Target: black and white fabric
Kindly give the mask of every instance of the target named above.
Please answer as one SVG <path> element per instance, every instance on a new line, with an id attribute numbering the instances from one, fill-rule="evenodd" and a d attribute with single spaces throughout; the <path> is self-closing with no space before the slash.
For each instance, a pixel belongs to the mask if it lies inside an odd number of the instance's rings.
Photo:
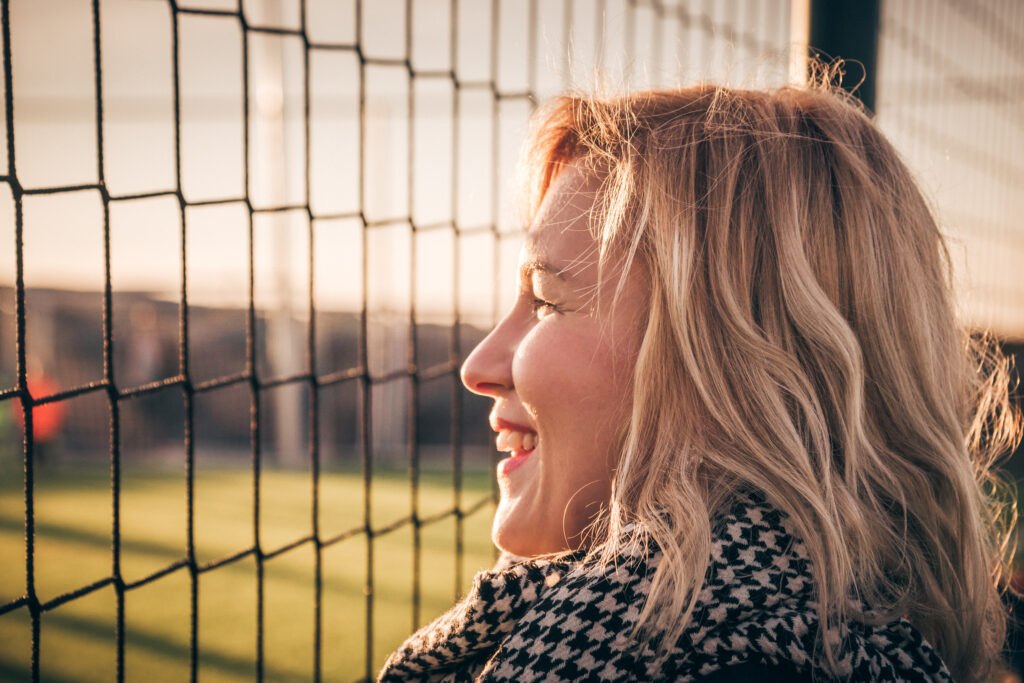
<path id="1" fill-rule="evenodd" d="M 596 567 L 576 561 L 528 561 L 476 575 L 471 593 L 444 615 L 409 638 L 387 661 L 378 679 L 383 682 L 418 681 L 530 682 L 535 681 L 695 681 L 720 669 L 747 663 L 788 666 L 798 671 L 815 673 L 818 680 L 828 680 L 817 658 L 817 616 L 806 548 L 786 531 L 781 514 L 755 499 L 738 504 L 716 527 L 710 567 L 692 621 L 666 658 L 630 640 L 629 635 L 640 615 L 661 553 L 628 553 L 613 565 Z M 845 681 L 952 681 L 949 673 L 937 653 L 908 621 L 903 619 L 884 625 L 850 624 L 844 635 L 839 663 Z"/>

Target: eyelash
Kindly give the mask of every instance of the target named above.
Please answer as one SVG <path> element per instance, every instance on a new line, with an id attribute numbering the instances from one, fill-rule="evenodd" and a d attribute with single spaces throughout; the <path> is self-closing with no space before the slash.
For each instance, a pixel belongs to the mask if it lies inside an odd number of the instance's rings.
<path id="1" fill-rule="evenodd" d="M 531 308 L 534 314 L 543 309 L 555 313 L 561 312 L 557 305 L 539 298 L 534 297 L 531 302 Z"/>

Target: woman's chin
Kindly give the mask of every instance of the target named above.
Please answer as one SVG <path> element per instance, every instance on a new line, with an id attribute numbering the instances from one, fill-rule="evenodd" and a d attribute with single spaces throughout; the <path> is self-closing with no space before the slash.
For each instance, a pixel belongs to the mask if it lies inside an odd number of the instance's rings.
<path id="1" fill-rule="evenodd" d="M 522 556 L 533 556 L 544 552 L 537 550 L 543 538 L 543 512 L 540 508 L 543 499 L 539 494 L 538 466 L 531 455 L 520 466 L 508 471 L 507 464 L 517 458 L 508 458 L 499 463 L 497 474 L 500 496 L 492 527 L 492 542 L 503 551 Z"/>
<path id="2" fill-rule="evenodd" d="M 501 551 L 524 557 L 528 557 L 537 554 L 532 547 L 536 545 L 536 537 L 531 539 L 525 524 L 517 517 L 514 507 L 503 495 L 495 514 L 491 532 L 492 541 Z"/>
<path id="3" fill-rule="evenodd" d="M 531 557 L 560 550 L 547 537 L 543 519 L 538 519 L 537 511 L 529 505 L 523 505 L 529 501 L 517 500 L 510 500 L 507 496 L 503 495 L 496 511 L 492 528 L 492 541 L 501 550 L 521 557 Z"/>
<path id="4" fill-rule="evenodd" d="M 536 557 L 541 555 L 564 552 L 572 549 L 559 529 L 557 532 L 546 523 L 548 515 L 532 510 L 519 508 L 503 498 L 495 514 L 491 535 L 493 543 L 502 551 L 521 557 Z"/>

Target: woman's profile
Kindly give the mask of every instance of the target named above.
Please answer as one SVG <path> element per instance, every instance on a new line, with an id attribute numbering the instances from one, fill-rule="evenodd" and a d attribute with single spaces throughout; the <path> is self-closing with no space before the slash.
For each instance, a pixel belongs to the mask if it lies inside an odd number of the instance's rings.
<path id="1" fill-rule="evenodd" d="M 493 527 L 493 541 L 514 559 L 477 576 L 469 596 L 412 637 L 387 661 L 380 680 L 576 681 L 805 680 L 983 681 L 998 663 L 1007 618 L 998 593 L 1014 514 L 999 498 L 991 462 L 1011 445 L 1019 427 L 1008 402 L 1006 361 L 957 325 L 951 291 L 949 257 L 936 221 L 898 154 L 856 105 L 822 85 L 755 92 L 705 85 L 609 98 L 564 95 L 540 110 L 531 133 L 523 192 L 527 227 L 514 306 L 464 363 L 466 388 L 495 400 L 491 418 L 498 449 L 510 455 L 497 466 L 501 497 Z"/>

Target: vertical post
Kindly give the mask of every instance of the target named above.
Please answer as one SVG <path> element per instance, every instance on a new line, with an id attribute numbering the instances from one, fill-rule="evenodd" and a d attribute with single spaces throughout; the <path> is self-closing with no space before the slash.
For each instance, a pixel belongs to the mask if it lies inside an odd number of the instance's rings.
<path id="1" fill-rule="evenodd" d="M 284 206 L 288 201 L 289 176 L 287 166 L 285 132 L 285 79 L 284 50 L 281 41 L 270 35 L 263 35 L 258 49 L 253 50 L 257 122 L 254 167 L 258 196 L 266 206 Z M 274 300 L 262 299 L 273 308 L 267 312 L 267 348 L 272 376 L 276 379 L 289 373 L 284 369 L 293 367 L 293 360 L 300 355 L 301 349 L 297 333 L 291 275 L 293 271 L 292 252 L 293 213 L 276 213 L 263 214 L 263 219 L 269 224 L 273 242 Z M 299 448 L 302 438 L 302 385 L 291 383 L 276 388 L 270 402 L 274 416 L 274 459 L 278 464 L 301 465 L 303 454 Z M 263 0 L 263 13 L 276 27 L 282 24 L 282 11 L 277 0 Z"/>
<path id="2" fill-rule="evenodd" d="M 789 82 L 795 85 L 802 85 L 807 82 L 808 72 L 808 51 L 810 27 L 810 8 L 811 0 L 793 0 L 790 4 L 790 47 Z"/>
<path id="3" fill-rule="evenodd" d="M 820 57 L 827 61 L 841 57 L 846 63 L 846 76 L 841 86 L 859 98 L 869 112 L 874 113 L 875 101 L 880 0 L 809 0 L 809 47 L 811 55 Z"/>

